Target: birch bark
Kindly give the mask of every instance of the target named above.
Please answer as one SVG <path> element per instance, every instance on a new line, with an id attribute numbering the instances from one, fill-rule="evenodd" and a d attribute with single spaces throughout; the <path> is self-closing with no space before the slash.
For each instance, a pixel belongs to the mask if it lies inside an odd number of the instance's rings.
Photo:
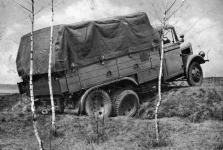
<path id="1" fill-rule="evenodd" d="M 31 21 L 31 32 L 30 37 L 31 43 L 30 41 L 31 46 L 30 53 L 30 69 L 29 82 L 30 92 L 31 108 L 33 120 L 33 124 L 34 132 L 35 135 L 39 145 L 39 149 L 42 150 L 43 150 L 42 142 L 38 132 L 37 125 L 37 118 L 35 110 L 34 96 L 33 85 L 33 60 L 34 44 L 33 36 L 34 26 L 34 0 L 31 0 L 32 4 L 32 8 Z"/>
<path id="2" fill-rule="evenodd" d="M 158 100 L 155 111 L 155 120 L 156 136 L 156 141 L 159 142 L 159 133 L 158 118 L 158 113 L 161 102 L 161 97 L 162 99 L 161 94 L 161 83 L 162 77 L 163 61 L 163 57 L 164 53 L 163 46 L 163 30 L 162 28 L 162 32 L 161 39 L 162 39 L 161 44 L 161 51 L 160 66 L 159 74 L 158 83 Z"/>
<path id="3" fill-rule="evenodd" d="M 179 8 L 174 11 L 168 18 L 167 15 L 167 14 L 172 8 L 175 4 L 177 0 L 174 0 L 170 6 L 168 8 L 168 1 L 166 0 L 165 9 L 163 18 L 162 23 L 163 25 L 161 33 L 161 40 L 163 41 L 161 41 L 160 56 L 161 54 L 160 59 L 160 66 L 158 82 L 158 101 L 156 105 L 155 114 L 155 121 L 156 135 L 156 139 L 157 143 L 158 143 L 160 139 L 159 136 L 159 132 L 158 115 L 159 107 L 160 107 L 162 99 L 161 94 L 161 87 L 162 75 L 163 65 L 164 49 L 164 42 L 163 44 L 164 37 L 164 33 L 166 25 L 167 20 L 173 15 L 183 6 L 184 2 L 184 0 L 182 0 L 182 3 Z"/>
<path id="4" fill-rule="evenodd" d="M 50 94 L 51 107 L 52 113 L 52 132 L 55 133 L 56 133 L 55 118 L 55 107 L 53 94 L 52 83 L 51 72 L 52 60 L 52 56 L 53 40 L 53 31 L 54 15 L 54 2 L 55 1 L 51 0 L 51 25 L 50 40 L 50 45 L 49 56 L 48 77 L 49 90 Z"/>

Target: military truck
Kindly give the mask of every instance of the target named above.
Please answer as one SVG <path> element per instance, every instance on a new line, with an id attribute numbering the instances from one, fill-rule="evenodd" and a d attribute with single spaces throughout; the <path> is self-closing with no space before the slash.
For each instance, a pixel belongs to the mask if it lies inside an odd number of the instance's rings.
<path id="1" fill-rule="evenodd" d="M 141 12 L 125 16 L 121 16 L 103 20 L 83 22 L 75 24 L 54 26 L 53 39 L 54 43 L 53 48 L 52 63 L 52 82 L 54 98 L 58 112 L 62 113 L 65 107 L 69 109 L 77 109 L 79 114 L 85 114 L 89 115 L 98 114 L 105 116 L 117 115 L 134 116 L 137 112 L 140 102 L 139 95 L 146 87 L 149 88 L 155 85 L 158 79 L 160 64 L 161 40 L 161 34 L 164 34 L 163 42 L 164 46 L 164 57 L 162 78 L 163 82 L 167 82 L 179 79 L 188 81 L 189 85 L 193 86 L 197 86 L 201 85 L 203 78 L 203 73 L 200 64 L 205 63 L 205 55 L 203 51 L 196 55 L 193 54 L 191 43 L 184 43 L 184 37 L 182 34 L 179 39 L 173 26 L 155 27 L 151 25 L 146 13 Z M 34 31 L 34 73 L 33 78 L 35 102 L 36 105 L 42 113 L 47 113 L 50 109 L 48 78 L 47 73 L 50 37 L 50 27 Z M 29 70 L 30 34 L 22 36 L 16 61 L 18 73 L 22 80 L 18 85 L 20 92 L 29 95 Z"/>

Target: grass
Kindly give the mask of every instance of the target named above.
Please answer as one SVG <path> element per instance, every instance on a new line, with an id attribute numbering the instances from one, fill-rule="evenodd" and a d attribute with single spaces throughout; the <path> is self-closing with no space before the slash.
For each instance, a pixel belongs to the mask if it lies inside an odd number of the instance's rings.
<path id="1" fill-rule="evenodd" d="M 91 120 L 87 117 L 80 117 L 69 115 L 57 115 L 57 130 L 60 135 L 52 139 L 52 148 L 56 150 L 71 150 L 75 149 L 86 150 L 101 150 L 105 149 L 110 150 L 122 150 L 126 149 L 130 150 L 161 149 L 185 149 L 187 146 L 191 149 L 197 149 L 206 147 L 206 149 L 211 149 L 215 148 L 216 150 L 222 146 L 221 142 L 223 137 L 222 132 L 223 127 L 222 122 L 214 121 L 205 121 L 202 123 L 191 123 L 184 119 L 176 118 L 177 117 L 159 119 L 160 125 L 160 142 L 156 144 L 155 135 L 154 120 L 145 120 L 121 117 L 109 118 L 105 121 L 105 134 L 108 138 L 104 141 L 97 144 L 97 142 L 90 142 L 92 135 L 97 135 L 92 131 Z M 16 143 L 16 148 L 33 149 L 37 147 L 36 140 L 33 133 L 31 120 L 31 116 L 26 115 L 20 118 L 15 116 L 6 116 L 6 121 L 0 123 L 0 140 L 1 138 L 0 145 L 5 143 L 10 143 L 13 145 L 8 145 L 3 148 L 14 149 Z M 50 116 L 41 116 L 38 119 L 38 127 L 46 149 L 49 149 L 49 138 Z"/>
<path id="2" fill-rule="evenodd" d="M 81 139 L 87 144 L 99 144 L 104 143 L 107 139 L 108 141 L 108 136 L 106 135 L 105 128 L 105 121 L 106 119 L 101 118 L 93 116 L 88 118 L 88 123 L 90 124 L 83 124 L 79 123 L 78 126 L 79 133 L 78 134 Z"/>
<path id="3" fill-rule="evenodd" d="M 157 143 L 156 136 L 154 135 L 156 135 L 154 126 L 156 125 L 154 125 L 152 126 L 148 124 L 146 128 L 143 132 L 140 132 L 138 136 L 139 140 L 138 142 L 138 146 L 143 149 L 149 149 L 159 147 L 165 147 L 169 145 L 171 145 L 171 140 L 169 138 L 170 134 L 169 136 L 169 131 L 165 130 L 165 127 L 161 126 L 160 125 L 159 140 Z"/>
<path id="4" fill-rule="evenodd" d="M 200 122 L 209 119 L 211 119 L 223 121 L 223 101 L 221 97 L 215 88 L 193 87 L 188 87 L 190 88 L 185 88 L 175 91 L 173 90 L 169 92 L 167 92 L 163 94 L 163 98 L 159 112 L 159 118 L 168 117 L 173 117 L 175 116 L 188 119 L 192 122 Z M 145 103 L 141 108 L 139 116 L 142 118 L 146 118 L 153 119 L 154 117 L 153 112 L 154 114 L 154 109 L 156 101 L 156 98 L 155 100 Z"/>
<path id="5" fill-rule="evenodd" d="M 175 95 L 171 97 L 173 99 L 164 100 L 160 111 L 160 117 L 169 117 L 176 116 L 180 117 L 187 118 L 192 122 L 198 122 L 203 121 L 209 119 L 214 119 L 218 120 L 223 121 L 223 102 L 218 94 L 215 89 L 211 89 L 207 88 L 208 89 L 201 88 L 199 88 L 192 91 L 188 91 L 188 89 L 175 94 Z"/>
<path id="6" fill-rule="evenodd" d="M 114 117 L 103 120 L 84 116 L 75 116 L 71 114 L 56 115 L 58 137 L 52 137 L 52 148 L 56 150 L 113 150 L 137 150 L 156 149 L 160 150 L 177 149 L 208 149 L 219 150 L 223 148 L 223 135 L 222 112 L 223 109 L 221 97 L 218 92 L 218 87 L 207 86 L 205 87 L 188 87 L 167 91 L 163 93 L 163 99 L 159 114 L 160 140 L 157 144 L 155 136 L 155 126 L 153 118 L 154 105 L 156 100 L 156 96 L 151 99 L 147 98 L 147 102 L 143 104 L 138 118 Z M 12 103 L 12 107 L 7 105 L 7 111 L 0 113 L 0 145 L 2 145 L 2 149 L 37 149 L 37 143 L 33 132 L 32 121 L 32 117 L 28 111 L 22 111 L 28 100 L 25 100 L 20 103 Z M 51 116 L 49 115 L 42 116 L 38 114 L 38 127 L 46 149 L 49 149 L 49 131 L 51 123 Z"/>

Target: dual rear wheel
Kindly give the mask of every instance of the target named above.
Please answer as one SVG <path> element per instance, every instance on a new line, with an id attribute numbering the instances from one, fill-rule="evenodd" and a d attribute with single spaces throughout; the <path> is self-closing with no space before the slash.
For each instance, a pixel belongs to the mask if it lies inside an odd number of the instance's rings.
<path id="1" fill-rule="evenodd" d="M 137 94 L 132 90 L 128 89 L 124 89 L 117 91 L 112 94 L 111 93 L 111 98 L 109 95 L 106 91 L 99 89 L 101 90 L 95 90 L 89 93 L 90 94 L 86 97 L 85 106 L 85 112 L 86 112 L 88 116 L 96 115 L 99 116 L 108 117 L 112 115 L 124 116 L 133 117 L 137 112 L 139 105 L 139 99 Z"/>
<path id="2" fill-rule="evenodd" d="M 137 94 L 132 90 L 128 89 L 124 90 L 117 91 L 113 96 L 112 95 L 113 99 L 114 103 L 113 101 L 114 114 L 120 116 L 124 116 L 133 117 L 137 112 L 139 105 L 139 98 Z"/>

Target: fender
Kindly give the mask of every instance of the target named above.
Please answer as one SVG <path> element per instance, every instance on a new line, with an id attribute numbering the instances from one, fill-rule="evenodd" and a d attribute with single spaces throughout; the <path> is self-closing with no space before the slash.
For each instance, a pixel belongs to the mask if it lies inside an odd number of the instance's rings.
<path id="1" fill-rule="evenodd" d="M 181 51 L 182 50 L 186 49 L 190 48 L 188 49 L 192 50 L 192 45 L 189 41 L 188 43 L 182 43 L 180 46 Z"/>
<path id="2" fill-rule="evenodd" d="M 126 80 L 129 81 L 131 81 L 133 84 L 138 85 L 138 84 L 135 79 L 134 79 L 130 77 L 125 77 L 120 79 L 119 79 L 105 83 L 92 87 L 85 91 L 83 95 L 81 97 L 79 101 L 79 105 L 78 112 L 80 114 L 84 112 L 84 108 L 85 100 L 88 94 L 93 90 L 100 87 L 113 83 Z"/>
<path id="3" fill-rule="evenodd" d="M 187 59 L 186 66 L 186 71 L 185 69 L 186 73 L 186 77 L 188 78 L 188 73 L 190 64 L 194 61 L 195 61 L 201 64 L 205 63 L 205 62 L 204 58 L 199 55 L 189 55 Z"/>

